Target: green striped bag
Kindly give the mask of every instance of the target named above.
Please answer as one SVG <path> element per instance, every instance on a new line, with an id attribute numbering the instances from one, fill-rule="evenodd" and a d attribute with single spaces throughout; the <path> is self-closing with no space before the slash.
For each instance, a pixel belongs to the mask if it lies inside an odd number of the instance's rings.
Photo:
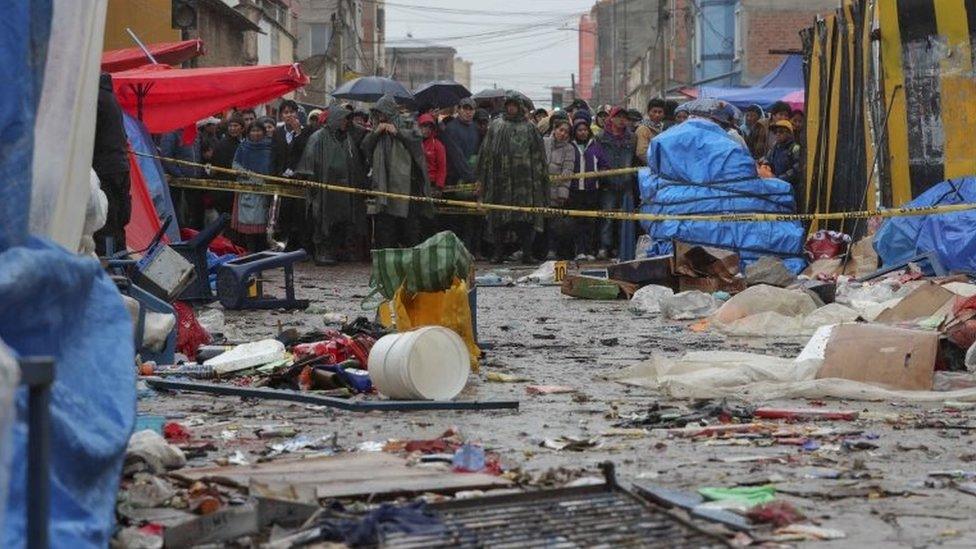
<path id="1" fill-rule="evenodd" d="M 374 294 L 378 293 L 390 301 L 402 284 L 409 293 L 444 291 L 450 289 L 455 278 L 467 280 L 473 263 L 473 258 L 458 237 L 452 231 L 442 231 L 413 248 L 403 249 L 384 249 L 372 250 L 372 270 L 370 284 Z"/>

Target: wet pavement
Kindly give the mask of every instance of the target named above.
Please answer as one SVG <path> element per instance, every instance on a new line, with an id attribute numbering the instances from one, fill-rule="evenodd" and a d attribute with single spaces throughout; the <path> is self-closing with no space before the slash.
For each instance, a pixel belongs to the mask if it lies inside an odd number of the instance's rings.
<path id="1" fill-rule="evenodd" d="M 208 465 L 239 452 L 251 463 L 263 458 L 271 440 L 256 437 L 253 431 L 265 425 L 286 425 L 313 438 L 336 433 L 336 444 L 347 452 L 374 441 L 435 438 L 450 427 L 500 456 L 502 466 L 536 476 L 561 468 L 560 477 L 599 476 L 598 463 L 613 460 L 624 487 L 636 483 L 693 491 L 704 486 L 776 485 L 779 495 L 820 526 L 845 532 L 846 539 L 808 544 L 812 546 L 976 547 L 976 496 L 965 492 L 976 471 L 976 448 L 968 428 L 916 428 L 919 419 L 947 419 L 976 426 L 976 410 L 945 409 L 943 404 L 909 405 L 887 402 L 825 401 L 824 409 L 861 411 L 861 420 L 821 422 L 815 426 L 858 432 L 859 444 L 843 444 L 844 436 L 823 436 L 817 448 L 778 443 L 768 436 L 715 439 L 669 438 L 664 431 L 613 430 L 625 419 L 658 404 L 686 407 L 689 402 L 669 400 L 644 388 L 624 386 L 610 378 L 657 353 L 674 357 L 690 350 L 736 350 L 792 357 L 800 351 L 807 339 L 732 338 L 688 329 L 692 322 L 674 322 L 630 313 L 626 301 L 586 301 L 566 297 L 554 286 L 529 287 L 490 287 L 478 289 L 478 337 L 485 350 L 480 373 L 472 376 L 460 400 L 520 400 L 519 411 L 376 412 L 361 414 L 305 405 L 187 394 L 156 394 L 139 400 L 139 413 L 161 414 L 188 427 L 195 438 L 209 440 L 216 449 L 189 460 L 189 465 Z M 308 311 L 226 311 L 225 335 L 234 342 L 268 338 L 287 328 L 323 328 L 323 316 L 336 313 L 353 318 L 366 314 L 360 304 L 368 293 L 369 265 L 318 268 L 306 263 L 296 267 L 297 297 L 312 300 Z M 564 436 L 592 439 L 596 447 L 579 451 L 544 448 L 543 441 Z M 567 385 L 577 390 L 571 394 L 529 395 L 527 385 Z M 803 409 L 818 405 L 802 399 L 750 403 Z M 488 372 L 512 374 L 531 381 L 511 383 L 488 382 Z M 491 265 L 480 265 L 479 274 L 492 271 Z"/>

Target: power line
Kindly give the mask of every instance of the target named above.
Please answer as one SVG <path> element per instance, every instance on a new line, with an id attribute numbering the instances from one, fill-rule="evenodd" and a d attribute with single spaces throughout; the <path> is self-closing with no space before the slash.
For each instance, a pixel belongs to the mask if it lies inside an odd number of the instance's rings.
<path id="1" fill-rule="evenodd" d="M 395 7 L 408 10 L 416 10 L 428 13 L 432 12 L 465 15 L 475 15 L 501 17 L 509 17 L 527 15 L 533 15 L 550 16 L 554 14 L 551 10 L 541 11 L 505 11 L 477 10 L 457 8 L 445 8 L 385 1 L 386 2 L 377 2 L 377 0 L 361 0 L 365 3 L 377 4 L 381 3 L 391 7 Z M 576 11 L 578 12 L 564 13 L 565 16 L 578 15 L 589 11 Z"/>

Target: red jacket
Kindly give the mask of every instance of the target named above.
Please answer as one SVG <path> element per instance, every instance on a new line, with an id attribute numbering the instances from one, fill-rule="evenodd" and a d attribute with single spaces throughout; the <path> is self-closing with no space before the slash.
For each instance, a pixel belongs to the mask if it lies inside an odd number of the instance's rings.
<path id="1" fill-rule="evenodd" d="M 422 145 L 426 159 L 429 178 L 432 184 L 439 188 L 444 188 L 447 175 L 447 168 L 446 151 L 444 146 L 437 136 L 437 127 L 433 117 L 427 113 L 418 118 L 418 125 L 431 124 L 434 128 L 429 137 L 423 140 Z"/>

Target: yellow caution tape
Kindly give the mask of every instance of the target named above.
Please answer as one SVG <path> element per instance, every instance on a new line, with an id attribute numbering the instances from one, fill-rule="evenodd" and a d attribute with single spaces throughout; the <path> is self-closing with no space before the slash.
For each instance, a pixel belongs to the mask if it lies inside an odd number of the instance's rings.
<path id="1" fill-rule="evenodd" d="M 279 184 L 250 184 L 237 181 L 175 177 L 170 177 L 167 181 L 171 187 L 207 190 L 238 192 L 246 192 L 254 194 L 271 195 L 304 199 L 307 195 L 300 189 Z"/>
<path id="2" fill-rule="evenodd" d="M 880 210 L 802 214 L 783 214 L 761 213 L 668 215 L 613 211 L 575 210 L 546 207 L 535 207 L 467 201 L 400 194 L 299 179 L 294 179 L 220 167 L 132 151 L 135 155 L 156 158 L 160 160 L 190 166 L 205 168 L 212 172 L 246 176 L 289 186 L 354 194 L 371 197 L 378 197 L 427 203 L 437 206 L 445 206 L 487 211 L 504 211 L 556 217 L 598 218 L 625 221 L 688 221 L 755 222 L 864 219 L 875 217 L 886 218 L 919 216 L 976 210 L 976 203 L 972 203 L 919 207 L 905 207 Z M 208 180 L 211 189 L 220 189 L 220 184 L 235 183 L 215 180 Z M 235 190 L 228 186 L 225 190 Z"/>

